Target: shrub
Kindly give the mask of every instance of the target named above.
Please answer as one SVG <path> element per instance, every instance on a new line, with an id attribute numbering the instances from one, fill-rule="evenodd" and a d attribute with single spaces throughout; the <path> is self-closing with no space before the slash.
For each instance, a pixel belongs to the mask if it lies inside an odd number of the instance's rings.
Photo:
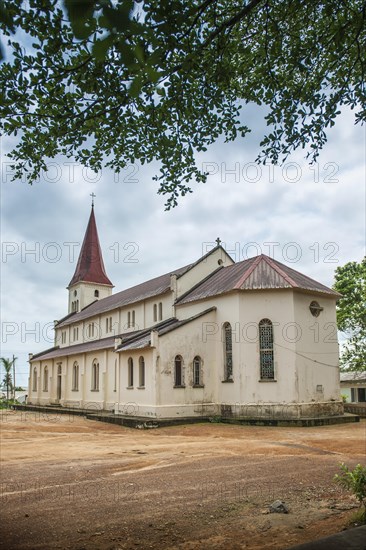
<path id="1" fill-rule="evenodd" d="M 360 504 L 360 507 L 363 507 L 360 518 L 363 523 L 366 523 L 366 467 L 359 464 L 351 471 L 345 463 L 341 463 L 340 468 L 343 472 L 340 474 L 335 474 L 334 480 L 338 483 L 343 487 L 351 491 L 358 500 Z"/>

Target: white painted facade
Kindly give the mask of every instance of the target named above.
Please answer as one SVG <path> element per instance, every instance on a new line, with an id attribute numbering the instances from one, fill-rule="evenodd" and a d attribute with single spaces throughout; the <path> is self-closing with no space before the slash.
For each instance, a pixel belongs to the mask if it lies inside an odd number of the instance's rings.
<path id="1" fill-rule="evenodd" d="M 244 263 L 242 276 L 238 265 L 238 284 L 226 289 L 222 287 L 221 276 L 229 282 L 235 263 L 219 245 L 195 264 L 166 276 L 168 284 L 154 292 L 154 280 L 147 282 L 149 292 L 136 286 L 112 297 L 111 288 L 104 287 L 105 292 L 94 305 L 94 290 L 100 290 L 100 286 L 81 282 L 69 289 L 70 300 L 75 296 L 74 289 L 87 307 L 64 318 L 55 326 L 55 348 L 30 357 L 28 403 L 41 405 L 56 404 L 66 407 L 108 411 L 151 418 L 169 418 L 199 416 L 225 416 L 275 418 L 317 417 L 342 414 L 343 408 L 340 392 L 335 305 L 337 295 L 320 287 L 312 290 L 287 286 L 283 288 L 243 288 L 238 286 L 246 275 L 263 261 L 267 270 L 273 269 L 273 261 L 258 256 L 248 269 Z M 263 320 L 270 320 L 273 339 L 271 351 L 260 349 L 260 325 Z M 228 322 L 231 328 L 232 373 L 229 369 L 225 326 Z M 266 356 L 273 374 L 263 376 L 261 361 Z M 312 314 L 310 304 L 314 301 L 321 307 L 319 317 Z M 197 297 L 192 290 L 202 287 L 210 289 Z M 279 276 L 285 272 L 278 267 Z"/>

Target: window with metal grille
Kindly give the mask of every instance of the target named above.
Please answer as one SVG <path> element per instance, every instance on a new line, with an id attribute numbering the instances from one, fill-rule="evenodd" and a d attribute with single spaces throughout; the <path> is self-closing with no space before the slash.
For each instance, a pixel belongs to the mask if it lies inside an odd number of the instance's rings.
<path id="1" fill-rule="evenodd" d="M 232 344 L 232 329 L 230 323 L 225 323 L 223 327 L 224 353 L 224 374 L 225 380 L 232 380 L 233 376 L 233 367 Z"/>
<path id="2" fill-rule="evenodd" d="M 182 358 L 179 354 L 175 357 L 174 366 L 174 372 L 175 378 L 174 382 L 175 386 L 182 386 L 184 385 L 183 374 L 183 365 Z"/>
<path id="3" fill-rule="evenodd" d="M 196 356 L 193 361 L 193 385 L 196 386 L 200 386 L 202 385 L 201 366 L 201 358 L 198 356 Z"/>
<path id="4" fill-rule="evenodd" d="M 268 319 L 262 319 L 259 324 L 259 336 L 260 358 L 260 379 L 274 379 L 274 364 L 273 341 L 273 327 L 272 322 Z"/>

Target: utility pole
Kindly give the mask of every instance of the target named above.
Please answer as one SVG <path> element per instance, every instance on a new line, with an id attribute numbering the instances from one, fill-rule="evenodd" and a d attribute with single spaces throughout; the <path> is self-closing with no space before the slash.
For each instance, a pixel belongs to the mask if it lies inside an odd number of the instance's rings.
<path id="1" fill-rule="evenodd" d="M 13 353 L 13 362 L 12 360 L 13 364 L 13 398 L 15 401 L 15 389 L 16 385 L 15 376 L 15 361 L 16 359 Z"/>

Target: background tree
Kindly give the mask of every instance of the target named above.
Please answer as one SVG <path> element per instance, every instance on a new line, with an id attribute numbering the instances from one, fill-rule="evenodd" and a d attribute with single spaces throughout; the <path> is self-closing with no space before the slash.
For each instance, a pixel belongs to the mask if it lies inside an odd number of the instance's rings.
<path id="1" fill-rule="evenodd" d="M 16 358 L 12 357 L 14 358 L 12 360 L 1 357 L 0 360 L 3 367 L 4 367 L 5 373 L 2 383 L 5 388 L 6 388 L 7 400 L 9 400 L 9 394 L 11 393 L 13 385 L 12 376 L 12 375 L 11 371 L 15 362 Z"/>
<path id="2" fill-rule="evenodd" d="M 338 267 L 335 272 L 335 278 L 334 289 L 343 295 L 337 305 L 337 321 L 339 330 L 345 333 L 348 338 L 343 350 L 341 357 L 341 365 L 350 370 L 366 370 L 366 256 L 360 263 L 354 262 L 350 262 L 341 267 Z"/>
<path id="3" fill-rule="evenodd" d="M 175 206 L 178 196 L 191 191 L 191 182 L 205 182 L 208 176 L 197 167 L 195 154 L 206 149 L 222 135 L 227 143 L 243 136 L 251 130 L 241 119 L 241 108 L 248 103 L 266 106 L 268 134 L 263 137 L 257 162 L 282 162 L 296 148 L 305 148 L 309 160 L 315 160 L 326 139 L 326 131 L 333 126 L 343 104 L 356 109 L 356 122 L 364 122 L 366 118 L 365 65 L 366 57 L 366 0 L 313 0 L 155 0 L 45 0 L 2 0 L 0 4 L 0 23 L 3 34 L 10 36 L 7 57 L 0 70 L 2 131 L 10 136 L 19 134 L 19 141 L 11 153 L 15 179 L 26 174 L 31 183 L 42 170 L 47 170 L 46 159 L 61 153 L 97 171 L 105 164 L 118 172 L 129 163 L 159 161 L 161 168 L 155 179 L 159 182 L 159 192 L 167 195 L 167 207 Z"/>

